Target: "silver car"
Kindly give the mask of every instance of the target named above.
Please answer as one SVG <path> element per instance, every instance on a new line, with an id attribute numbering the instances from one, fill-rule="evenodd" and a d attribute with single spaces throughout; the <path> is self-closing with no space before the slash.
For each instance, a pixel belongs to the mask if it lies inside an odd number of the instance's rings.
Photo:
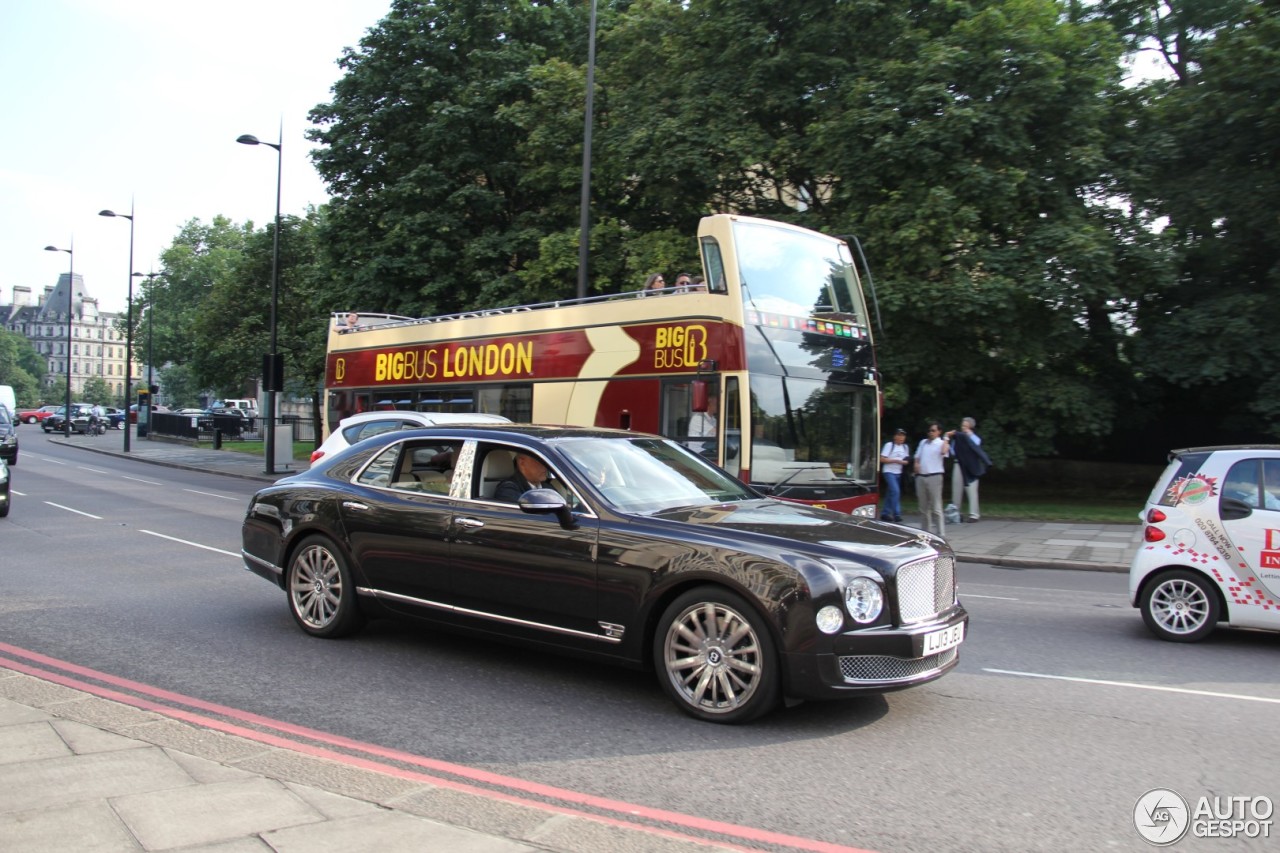
<path id="1" fill-rule="evenodd" d="M 414 429 L 439 425 L 511 423 L 509 419 L 500 415 L 477 413 L 437 413 L 400 410 L 387 410 L 360 413 L 341 420 L 338 426 L 321 445 L 311 455 L 309 463 L 313 464 L 327 455 L 332 455 L 366 438 L 394 430 Z"/>

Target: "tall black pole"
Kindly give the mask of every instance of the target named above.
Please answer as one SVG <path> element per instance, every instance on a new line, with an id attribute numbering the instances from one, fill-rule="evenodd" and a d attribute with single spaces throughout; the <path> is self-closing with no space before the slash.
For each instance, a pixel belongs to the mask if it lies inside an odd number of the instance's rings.
<path id="1" fill-rule="evenodd" d="M 587 295 L 589 252 L 591 159 L 592 145 L 593 107 L 597 1 L 592 0 L 590 13 L 588 61 L 587 66 L 582 175 L 581 181 L 579 266 L 577 285 L 577 296 L 584 299 Z"/>
<path id="2" fill-rule="evenodd" d="M 270 323 L 270 350 L 264 362 L 264 385 L 267 390 L 265 412 L 265 474 L 275 474 L 275 427 L 277 380 L 282 378 L 277 345 L 277 320 L 279 285 L 279 243 L 281 222 L 282 154 L 283 134 L 281 121 L 279 144 L 260 142 L 255 136 L 247 134 L 241 136 L 236 140 L 242 144 L 255 145 L 263 144 L 276 149 L 278 156 L 276 210 L 273 242 Z"/>
<path id="3" fill-rule="evenodd" d="M 51 245 L 45 247 L 45 251 L 66 252 L 69 256 L 69 270 L 68 293 L 66 368 L 66 390 L 64 408 L 64 436 L 69 439 L 71 434 L 71 379 L 72 375 L 71 362 L 74 279 L 74 241 L 72 237 L 71 248 L 63 249 Z"/>
<path id="4" fill-rule="evenodd" d="M 130 399 L 132 394 L 133 318 L 132 307 L 134 270 L 134 246 L 135 206 L 131 199 L 131 214 L 117 214 L 110 210 L 99 211 L 101 216 L 128 218 L 130 225 L 130 240 L 128 286 L 126 366 L 123 401 L 123 408 L 126 413 L 124 425 L 123 450 L 127 454 L 131 449 L 131 431 L 128 414 L 131 404 Z"/>

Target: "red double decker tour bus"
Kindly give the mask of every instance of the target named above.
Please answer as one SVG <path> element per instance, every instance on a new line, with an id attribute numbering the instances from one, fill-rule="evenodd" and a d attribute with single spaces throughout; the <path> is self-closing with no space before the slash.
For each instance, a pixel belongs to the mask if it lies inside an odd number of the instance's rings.
<path id="1" fill-rule="evenodd" d="M 880 399 L 872 335 L 861 283 L 845 242 L 788 224 L 722 213 L 702 219 L 698 235 L 705 288 L 626 293 L 425 318 L 361 313 L 353 329 L 339 313 L 328 337 L 326 431 L 350 414 L 377 409 L 497 413 L 518 422 L 602 426 L 657 433 L 682 442 L 768 495 L 874 517 L 877 499 Z"/>

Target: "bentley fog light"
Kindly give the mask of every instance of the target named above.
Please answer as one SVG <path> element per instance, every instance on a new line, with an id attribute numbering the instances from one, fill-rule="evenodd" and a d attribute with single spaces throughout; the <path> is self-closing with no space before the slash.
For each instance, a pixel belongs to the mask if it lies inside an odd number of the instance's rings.
<path id="1" fill-rule="evenodd" d="M 833 605 L 829 605 L 821 608 L 816 615 L 816 624 L 819 630 L 826 634 L 833 634 L 839 631 L 843 625 L 843 615 L 837 606 Z"/>
<path id="2" fill-rule="evenodd" d="M 849 582 L 845 589 L 845 606 L 851 617 L 860 624 L 864 624 L 874 621 L 881 613 L 883 606 L 883 594 L 879 585 L 869 578 L 859 577 Z"/>

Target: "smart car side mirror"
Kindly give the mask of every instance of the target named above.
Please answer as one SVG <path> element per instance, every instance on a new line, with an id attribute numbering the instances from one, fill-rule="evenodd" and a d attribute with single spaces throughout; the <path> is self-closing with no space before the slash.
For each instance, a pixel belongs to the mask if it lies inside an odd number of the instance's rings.
<path id="1" fill-rule="evenodd" d="M 1233 498 L 1225 497 L 1220 500 L 1219 511 L 1221 520 L 1237 520 L 1249 517 L 1252 513 L 1252 507 L 1243 501 Z"/>
<path id="2" fill-rule="evenodd" d="M 574 529 L 577 525 L 565 499 L 559 492 L 549 488 L 527 490 L 518 500 L 518 507 L 525 513 L 538 514 L 554 514 L 564 529 Z"/>

